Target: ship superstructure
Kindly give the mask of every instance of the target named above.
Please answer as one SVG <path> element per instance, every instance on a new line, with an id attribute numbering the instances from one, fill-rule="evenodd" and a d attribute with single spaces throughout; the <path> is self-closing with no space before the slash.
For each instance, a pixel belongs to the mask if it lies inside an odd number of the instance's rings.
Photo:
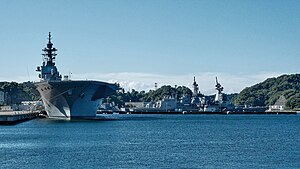
<path id="1" fill-rule="evenodd" d="M 216 79 L 216 86 L 215 84 L 216 93 L 214 98 L 212 102 L 208 103 L 205 103 L 203 106 L 203 111 L 208 112 L 221 112 L 228 111 L 234 109 L 233 105 L 230 103 L 226 96 L 226 94 L 222 93 L 224 89 L 220 83 L 219 82 L 217 76 Z"/>
<path id="2" fill-rule="evenodd" d="M 112 84 L 104 82 L 96 81 L 73 81 L 66 78 L 63 80 L 55 64 L 55 60 L 57 49 L 53 47 L 51 40 L 51 34 L 49 31 L 48 41 L 47 46 L 43 50 L 43 59 L 42 66 L 37 67 L 36 71 L 40 72 L 39 77 L 41 82 L 35 83 L 35 85 L 40 94 L 44 104 L 46 112 L 49 117 L 66 118 L 72 119 L 77 118 L 92 118 L 96 117 L 96 113 L 101 104 L 101 100 L 106 97 L 119 90 L 119 86 L 116 84 Z"/>
<path id="3" fill-rule="evenodd" d="M 223 94 L 222 93 L 223 89 L 224 89 L 218 81 L 218 79 L 216 76 L 216 83 L 215 87 L 216 91 L 215 100 L 213 100 L 217 103 L 220 103 L 220 105 L 223 101 Z"/>
<path id="4" fill-rule="evenodd" d="M 203 100 L 202 98 L 204 95 L 200 93 L 198 85 L 194 76 L 193 88 L 193 92 L 191 104 L 196 105 L 198 107 L 202 106 L 201 105 L 201 101 Z"/>
<path id="5" fill-rule="evenodd" d="M 53 47 L 53 45 L 51 41 L 51 34 L 49 31 L 47 47 L 41 50 L 45 53 L 42 54 L 43 58 L 43 62 L 41 67 L 39 66 L 38 66 L 36 71 L 41 72 L 39 75 L 39 78 L 43 81 L 61 81 L 62 77 L 59 73 L 54 61 L 57 54 L 57 49 Z"/>

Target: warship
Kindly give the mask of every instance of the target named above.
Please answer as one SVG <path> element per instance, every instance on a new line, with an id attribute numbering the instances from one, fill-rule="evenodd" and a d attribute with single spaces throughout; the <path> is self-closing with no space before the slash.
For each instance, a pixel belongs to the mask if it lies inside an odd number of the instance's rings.
<path id="1" fill-rule="evenodd" d="M 96 118 L 96 113 L 101 104 L 102 99 L 105 98 L 119 90 L 120 88 L 118 84 L 114 84 L 103 82 L 98 81 L 78 80 L 71 80 L 66 76 L 62 77 L 57 68 L 55 64 L 56 55 L 57 49 L 53 47 L 51 40 L 51 32 L 49 32 L 48 41 L 47 46 L 41 51 L 45 52 L 42 54 L 43 58 L 42 66 L 38 66 L 36 71 L 40 72 L 39 74 L 40 82 L 36 82 L 35 85 L 37 89 L 40 94 L 48 117 L 53 118 L 81 119 L 85 119 Z"/>

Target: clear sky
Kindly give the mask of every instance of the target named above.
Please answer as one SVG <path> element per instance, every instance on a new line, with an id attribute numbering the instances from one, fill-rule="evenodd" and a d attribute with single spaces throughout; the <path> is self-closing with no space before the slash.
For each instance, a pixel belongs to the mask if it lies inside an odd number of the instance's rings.
<path id="1" fill-rule="evenodd" d="M 62 74 L 72 73 L 72 79 L 91 79 L 107 81 L 117 81 L 127 89 L 147 90 L 154 87 L 155 81 L 160 85 L 184 85 L 191 87 L 194 75 L 203 93 L 212 93 L 214 89 L 214 80 L 217 75 L 227 92 L 238 92 L 245 87 L 252 85 L 269 77 L 277 76 L 284 73 L 300 73 L 300 0 L 206 0 L 105 0 L 53 0 L 49 1 L 33 0 L 1 0 L 0 5 L 0 81 L 37 81 L 36 67 L 42 63 L 41 50 L 46 45 L 48 32 L 52 32 L 54 46 L 58 49 L 57 66 Z"/>

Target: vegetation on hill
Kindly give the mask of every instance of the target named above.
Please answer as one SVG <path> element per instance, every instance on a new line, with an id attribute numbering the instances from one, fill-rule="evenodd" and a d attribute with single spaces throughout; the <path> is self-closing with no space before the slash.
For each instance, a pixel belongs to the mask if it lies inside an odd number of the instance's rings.
<path id="1" fill-rule="evenodd" d="M 184 86 L 180 86 L 175 88 L 168 85 L 169 86 L 163 86 L 160 88 L 156 90 L 151 90 L 147 93 L 144 94 L 143 100 L 147 102 L 152 101 L 157 101 L 162 99 L 166 97 L 177 97 L 177 99 L 178 99 L 184 95 L 186 95 L 190 97 L 192 96 L 192 91 L 188 88 Z"/>
<path id="2" fill-rule="evenodd" d="M 167 85 L 155 90 L 150 90 L 149 92 L 141 91 L 139 92 L 133 89 L 132 90 L 131 92 L 120 92 L 109 97 L 102 102 L 113 102 L 118 106 L 120 107 L 125 105 L 125 102 L 138 102 L 143 101 L 147 102 L 152 101 L 157 101 L 162 99 L 166 97 L 176 97 L 176 95 L 178 99 L 184 95 L 191 96 L 192 96 L 192 91 L 188 88 L 184 86 L 174 87 L 169 86 L 171 85 Z"/>
<path id="3" fill-rule="evenodd" d="M 20 101 L 31 101 L 40 99 L 39 94 L 32 82 L 16 83 L 18 82 L 0 82 L 0 91 L 3 91 L 5 94 L 5 98 L 6 102 L 5 104 L 9 105 L 14 104 L 18 104 L 22 102 Z"/>
<path id="4" fill-rule="evenodd" d="M 163 86 L 156 90 L 150 90 L 149 92 L 141 91 L 140 92 L 133 89 L 131 92 L 125 92 L 125 91 L 114 94 L 104 100 L 104 102 L 113 102 L 120 107 L 125 105 L 125 102 L 156 101 L 164 98 L 165 97 L 175 97 L 179 98 L 185 95 L 192 96 L 192 91 L 188 88 L 184 86 L 180 86 L 176 88 L 169 86 Z M 0 82 L 0 90 L 5 93 L 5 104 L 8 105 L 15 104 L 19 104 L 23 101 L 31 101 L 40 99 L 40 96 L 38 92 L 32 82 L 17 83 L 15 82 Z"/>
<path id="5" fill-rule="evenodd" d="M 264 106 L 273 105 L 278 99 L 282 94 L 287 99 L 286 108 L 289 109 L 299 109 L 300 107 L 300 74 L 293 74 L 291 75 L 283 75 L 276 78 L 270 78 L 262 82 L 250 87 L 248 87 L 241 91 L 235 99 L 235 105 L 239 105 Z"/>
<path id="6" fill-rule="evenodd" d="M 264 106 L 273 105 L 282 94 L 287 99 L 286 108 L 289 109 L 300 109 L 300 74 L 295 74 L 291 75 L 283 75 L 279 77 L 275 78 L 270 78 L 261 83 L 259 83 L 251 87 L 247 87 L 238 94 L 233 94 L 225 95 L 227 99 L 234 102 L 236 106 L 237 105 Z M 172 87 L 170 85 L 166 85 L 161 87 L 156 90 L 150 90 L 149 92 L 132 90 L 132 91 L 125 92 L 125 91 L 117 93 L 103 100 L 103 102 L 114 102 L 118 107 L 124 106 L 125 102 L 136 102 L 143 101 L 147 102 L 152 101 L 157 101 L 162 99 L 166 97 L 175 97 L 178 99 L 184 95 L 191 97 L 193 92 L 188 88 L 184 86 Z M 39 94 L 32 82 L 17 83 L 15 82 L 0 82 L 0 90 L 5 93 L 6 100 L 6 104 L 18 104 L 22 101 L 26 101 L 37 100 L 40 98 Z M 210 97 L 213 99 L 213 95 Z"/>
<path id="7" fill-rule="evenodd" d="M 170 85 L 166 85 L 159 88 L 156 90 L 151 90 L 148 92 L 143 91 L 139 92 L 134 90 L 134 89 L 130 92 L 121 92 L 111 96 L 104 100 L 103 102 L 107 102 L 111 103 L 113 102 L 119 107 L 125 106 L 125 102 L 146 102 L 162 100 L 163 98 L 167 98 L 171 97 L 175 98 L 179 101 L 180 97 L 187 96 L 191 98 L 193 93 L 190 89 L 184 86 L 172 87 Z M 232 103 L 234 99 L 237 95 L 238 94 L 227 94 L 229 95 L 224 95 L 224 99 L 228 99 Z M 214 100 L 215 95 L 212 95 L 205 98 L 210 100 Z"/>

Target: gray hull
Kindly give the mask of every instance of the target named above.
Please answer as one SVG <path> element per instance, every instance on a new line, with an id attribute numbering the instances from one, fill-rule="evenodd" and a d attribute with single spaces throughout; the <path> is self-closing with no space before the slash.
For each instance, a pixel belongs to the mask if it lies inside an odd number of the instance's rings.
<path id="1" fill-rule="evenodd" d="M 114 84 L 104 83 L 106 82 L 90 81 L 46 81 L 42 82 L 39 82 L 35 84 L 39 92 L 44 103 L 46 114 L 51 118 L 84 119 L 95 118 L 97 110 L 101 104 L 101 99 L 106 97 L 118 90 L 118 86 Z"/>

